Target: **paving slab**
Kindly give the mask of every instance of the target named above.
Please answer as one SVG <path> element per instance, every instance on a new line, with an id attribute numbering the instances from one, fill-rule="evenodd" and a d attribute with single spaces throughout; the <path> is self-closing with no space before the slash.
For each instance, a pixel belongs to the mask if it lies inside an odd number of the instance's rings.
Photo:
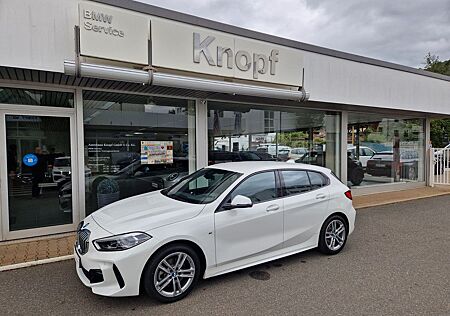
<path id="1" fill-rule="evenodd" d="M 450 238 L 448 231 L 450 224 L 450 195 L 362 209 L 358 211 L 355 229 L 342 252 L 335 256 L 323 255 L 314 250 L 295 255 L 232 273 L 201 281 L 193 292 L 183 300 L 169 305 L 159 304 L 145 295 L 123 298 L 102 297 L 94 294 L 80 282 L 76 274 L 74 261 L 70 260 L 27 268 L 0 272 L 0 281 L 2 292 L 0 296 L 0 315 L 196 315 L 358 315 L 425 315 L 450 315 L 450 254 L 449 250 Z"/>

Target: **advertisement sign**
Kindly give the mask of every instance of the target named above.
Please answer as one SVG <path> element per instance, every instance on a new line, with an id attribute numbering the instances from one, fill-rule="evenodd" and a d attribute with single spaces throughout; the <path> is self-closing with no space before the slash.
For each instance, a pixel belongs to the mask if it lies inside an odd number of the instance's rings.
<path id="1" fill-rule="evenodd" d="M 173 141 L 141 141 L 141 164 L 173 164 Z"/>

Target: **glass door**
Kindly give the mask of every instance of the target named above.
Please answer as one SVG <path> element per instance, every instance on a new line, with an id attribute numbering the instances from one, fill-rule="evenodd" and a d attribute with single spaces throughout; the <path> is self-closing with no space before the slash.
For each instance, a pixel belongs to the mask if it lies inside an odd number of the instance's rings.
<path id="1" fill-rule="evenodd" d="M 73 128 L 73 117 L 69 115 L 52 115 L 36 113 L 31 116 L 29 112 L 5 111 L 0 112 L 3 126 L 0 136 L 2 140 L 1 157 L 4 157 L 2 179 L 2 215 L 4 239 L 10 239 L 56 233 L 73 230 L 75 223 L 73 201 L 72 197 L 76 176 L 72 177 L 74 166 Z"/>

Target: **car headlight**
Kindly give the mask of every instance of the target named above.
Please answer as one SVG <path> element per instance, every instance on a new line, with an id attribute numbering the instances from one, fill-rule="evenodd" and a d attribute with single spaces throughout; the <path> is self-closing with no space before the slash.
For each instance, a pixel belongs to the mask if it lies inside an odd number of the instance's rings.
<path id="1" fill-rule="evenodd" d="M 99 251 L 119 251 L 129 249 L 138 245 L 152 238 L 151 236 L 145 233 L 141 232 L 133 232 L 129 233 L 107 237 L 99 239 L 93 241 L 95 248 Z"/>

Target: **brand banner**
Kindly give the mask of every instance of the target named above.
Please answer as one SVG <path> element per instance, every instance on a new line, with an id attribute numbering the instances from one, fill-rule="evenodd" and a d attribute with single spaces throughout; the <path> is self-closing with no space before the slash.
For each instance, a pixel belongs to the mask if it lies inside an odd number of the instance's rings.
<path id="1" fill-rule="evenodd" d="M 87 56 L 120 61 L 146 65 L 148 62 L 148 44 L 150 29 L 150 18 L 144 15 L 125 10 L 113 8 L 108 6 L 97 5 L 86 2 L 81 2 L 79 6 L 80 46 L 81 54 Z"/>

